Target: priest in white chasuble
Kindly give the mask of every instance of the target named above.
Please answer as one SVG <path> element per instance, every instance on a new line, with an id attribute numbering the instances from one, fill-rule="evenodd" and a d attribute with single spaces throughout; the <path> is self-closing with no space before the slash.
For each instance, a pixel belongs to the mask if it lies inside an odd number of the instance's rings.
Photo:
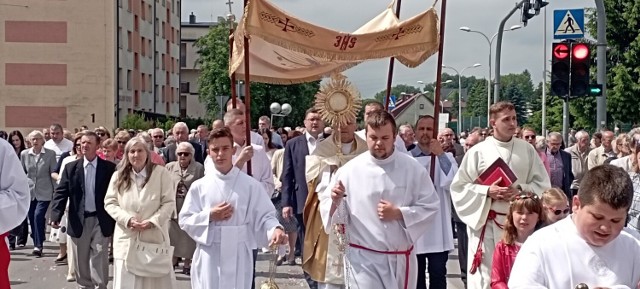
<path id="1" fill-rule="evenodd" d="M 623 229 L 629 208 L 634 198 L 633 185 L 627 173 L 621 168 L 605 164 L 592 169 L 584 175 L 577 195 L 573 197 L 573 213 L 568 217 L 533 233 L 522 246 L 518 253 L 509 278 L 508 287 L 512 289 L 557 289 L 574 288 L 582 282 L 590 288 L 631 289 L 640 288 L 640 244 L 633 231 L 628 232 Z"/>
<path id="2" fill-rule="evenodd" d="M 366 123 L 366 140 L 369 151 L 358 156 L 339 169 L 333 177 L 327 189 L 320 194 L 320 210 L 325 231 L 332 234 L 335 224 L 343 226 L 346 238 L 340 238 L 346 250 L 345 265 L 346 281 L 351 289 L 416 289 L 417 266 L 414 245 L 432 224 L 439 207 L 439 201 L 433 185 L 425 169 L 409 155 L 394 150 L 394 141 L 398 130 L 393 118 L 387 111 L 379 111 L 369 116 Z"/>
<path id="3" fill-rule="evenodd" d="M 409 152 L 427 172 L 430 177 L 431 157 L 436 156 L 435 168 L 432 181 L 439 199 L 439 209 L 435 215 L 435 219 L 430 225 L 425 233 L 416 243 L 415 248 L 418 262 L 417 289 L 437 288 L 447 289 L 447 265 L 449 251 L 454 249 L 453 235 L 451 217 L 451 200 L 449 188 L 458 169 L 456 161 L 451 153 L 445 153 L 440 142 L 432 137 L 434 132 L 434 126 L 435 122 L 432 116 L 426 115 L 419 118 L 415 126 L 415 133 L 419 144 Z M 429 273 L 429 286 L 427 286 L 425 272 Z"/>
<path id="4" fill-rule="evenodd" d="M 514 137 L 515 131 L 518 125 L 514 105 L 508 102 L 497 102 L 490 107 L 490 123 L 494 132 L 493 136 L 471 148 L 465 155 L 451 186 L 451 195 L 454 207 L 460 218 L 468 227 L 469 238 L 468 247 L 468 264 L 467 285 L 469 289 L 489 289 L 493 253 L 496 245 L 502 237 L 506 214 L 509 210 L 509 201 L 510 197 L 522 191 L 535 193 L 540 196 L 543 191 L 551 187 L 548 174 L 534 147 L 523 140 Z M 501 187 L 498 181 L 493 184 L 486 185 L 477 183 L 478 177 L 499 158 L 504 161 L 517 178 L 513 184 L 507 187 Z"/>
<path id="5" fill-rule="evenodd" d="M 227 127 L 211 131 L 208 141 L 209 153 L 214 163 L 215 170 L 192 184 L 179 214 L 179 225 L 197 244 L 193 259 L 191 281 L 192 288 L 207 289 L 251 289 L 253 280 L 253 257 L 252 252 L 254 248 L 286 243 L 287 237 L 277 219 L 275 209 L 263 187 L 260 183 L 233 165 L 232 157 L 235 152 L 232 135 Z"/>
<path id="6" fill-rule="evenodd" d="M 351 118 L 344 124 L 334 128 L 334 133 L 331 138 L 319 143 L 313 153 L 306 157 L 306 174 L 309 190 L 303 214 L 306 228 L 302 262 L 302 269 L 309 274 L 312 279 L 318 282 L 318 289 L 335 289 L 344 288 L 343 257 L 337 246 L 338 239 L 335 232 L 325 233 L 320 214 L 318 194 L 326 189 L 332 176 L 339 167 L 368 150 L 366 142 L 355 134 L 356 126 L 356 118 Z"/>

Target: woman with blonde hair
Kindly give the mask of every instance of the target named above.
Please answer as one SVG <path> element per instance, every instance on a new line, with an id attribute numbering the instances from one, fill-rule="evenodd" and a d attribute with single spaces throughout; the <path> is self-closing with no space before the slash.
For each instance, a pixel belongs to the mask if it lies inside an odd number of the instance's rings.
<path id="1" fill-rule="evenodd" d="M 562 190 L 558 188 L 551 188 L 544 191 L 542 195 L 542 200 L 544 209 L 546 216 L 546 221 L 547 225 L 554 223 L 566 217 L 570 212 L 570 207 L 568 198 Z"/>
<path id="2" fill-rule="evenodd" d="M 171 262 L 171 256 L 161 256 L 159 260 L 167 264 L 166 268 L 157 266 L 158 263 L 152 264 L 145 264 L 144 258 L 137 258 L 142 252 L 136 249 L 137 244 L 147 243 L 164 248 L 170 248 L 168 231 L 169 227 L 169 221 L 175 211 L 175 194 L 177 183 L 170 173 L 163 167 L 155 164 L 151 161 L 149 148 L 144 139 L 139 137 L 134 137 L 124 146 L 124 156 L 118 165 L 117 171 L 111 179 L 105 200 L 105 209 L 116 221 L 116 226 L 113 237 L 114 272 L 113 283 L 113 289 L 135 288 L 140 289 L 170 289 L 175 288 L 175 278 Z M 153 272 L 143 272 L 146 265 L 149 269 L 153 268 Z"/>

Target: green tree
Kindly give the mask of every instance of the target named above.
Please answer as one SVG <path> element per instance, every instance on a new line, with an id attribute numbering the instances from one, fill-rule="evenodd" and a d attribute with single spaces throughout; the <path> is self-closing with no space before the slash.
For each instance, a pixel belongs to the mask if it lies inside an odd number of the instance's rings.
<path id="1" fill-rule="evenodd" d="M 151 122 L 146 120 L 144 116 L 144 115 L 137 113 L 133 113 L 127 115 L 121 124 L 122 128 L 128 129 L 141 130 L 147 130 L 151 128 L 152 127 L 152 123 Z"/>
<path id="2" fill-rule="evenodd" d="M 468 96 L 467 105 L 463 115 L 468 116 L 481 117 L 485 117 L 487 114 L 487 84 L 486 80 L 479 79 L 470 89 Z"/>
<path id="3" fill-rule="evenodd" d="M 198 39 L 195 43 L 199 54 L 198 63 L 202 69 L 198 80 L 200 99 L 206 104 L 208 118 L 216 119 L 220 110 L 217 99 L 219 95 L 229 96 L 231 84 L 228 73 L 229 61 L 229 23 L 221 19 L 220 23 L 209 30 L 208 34 Z M 276 85 L 261 83 L 250 83 L 252 125 L 257 124 L 257 118 L 262 115 L 270 116 L 270 104 L 275 102 L 292 104 L 293 109 L 292 113 L 284 118 L 274 117 L 274 126 L 295 126 L 301 124 L 306 110 L 313 105 L 314 97 L 318 90 L 320 81 L 291 85 Z M 243 91 L 238 93 L 243 96 Z"/>
<path id="4" fill-rule="evenodd" d="M 640 33 L 640 2 L 636 0 L 603 0 L 607 15 L 615 15 L 607 18 L 606 28 L 607 46 L 607 117 L 608 123 L 637 122 L 640 114 L 640 102 L 637 101 L 637 97 L 640 93 L 640 85 L 638 81 L 640 77 Z M 595 98 L 591 97 L 587 100 L 576 101 L 576 105 L 572 106 L 572 112 L 581 113 L 576 119 L 577 124 L 587 127 L 595 128 Z M 587 32 L 591 35 L 597 35 L 596 14 L 593 9 L 587 15 Z M 596 78 L 596 74 L 592 72 L 592 79 Z M 592 53 L 592 58 L 596 57 L 597 53 Z M 583 107 L 582 102 L 589 105 Z"/>

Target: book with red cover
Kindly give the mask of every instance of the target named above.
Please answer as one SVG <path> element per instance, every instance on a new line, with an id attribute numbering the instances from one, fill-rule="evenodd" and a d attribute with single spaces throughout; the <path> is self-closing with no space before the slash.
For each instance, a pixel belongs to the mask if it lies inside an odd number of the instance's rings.
<path id="1" fill-rule="evenodd" d="M 504 187 L 508 187 L 512 185 L 517 179 L 514 173 L 501 157 L 499 158 L 491 164 L 483 173 L 479 175 L 476 181 L 477 184 L 486 185 L 490 186 L 491 185 L 500 178 L 503 178 L 497 186 Z"/>

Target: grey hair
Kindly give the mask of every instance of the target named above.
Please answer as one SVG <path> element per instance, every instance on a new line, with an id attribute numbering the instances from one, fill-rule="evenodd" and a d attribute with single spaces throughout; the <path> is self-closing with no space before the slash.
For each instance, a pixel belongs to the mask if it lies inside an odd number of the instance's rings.
<path id="1" fill-rule="evenodd" d="M 562 135 L 558 132 L 550 132 L 547 137 L 548 138 L 558 138 L 562 143 L 563 139 Z"/>
<path id="2" fill-rule="evenodd" d="M 131 173 L 133 172 L 133 167 L 129 159 L 128 154 L 132 147 L 138 144 L 141 144 L 147 154 L 145 169 L 147 174 L 144 184 L 146 184 L 151 176 L 153 170 L 155 166 L 151 160 L 151 153 L 149 148 L 146 142 L 143 137 L 136 136 L 127 142 L 124 148 L 124 155 L 122 160 L 118 163 L 117 168 L 117 179 L 115 185 L 120 194 L 122 193 L 131 187 L 133 181 L 131 177 Z"/>
<path id="3" fill-rule="evenodd" d="M 27 138 L 30 140 L 34 138 L 37 138 L 44 139 L 44 135 L 41 131 L 37 130 L 33 130 L 28 134 Z"/>
<path id="4" fill-rule="evenodd" d="M 542 150 L 546 149 L 547 144 L 546 142 L 546 138 L 543 136 L 537 136 L 536 139 L 535 146 L 537 150 Z"/>
<path id="5" fill-rule="evenodd" d="M 145 132 L 141 132 L 136 136 L 142 138 L 146 143 L 149 149 L 152 150 L 153 150 L 153 142 L 151 137 L 149 133 Z"/>
<path id="6" fill-rule="evenodd" d="M 176 158 L 178 155 L 178 151 L 186 149 L 192 156 L 195 155 L 195 150 L 192 144 L 188 142 L 182 142 L 178 144 L 176 150 Z"/>
<path id="7" fill-rule="evenodd" d="M 189 133 L 189 129 L 186 123 L 182 122 L 178 122 L 174 124 L 173 129 L 174 131 L 177 128 L 184 128 L 187 132 L 188 133 Z"/>
<path id="8" fill-rule="evenodd" d="M 589 133 L 584 130 L 582 130 L 578 131 L 575 135 L 575 138 L 578 139 L 579 139 L 585 136 L 588 137 L 589 137 Z"/>

